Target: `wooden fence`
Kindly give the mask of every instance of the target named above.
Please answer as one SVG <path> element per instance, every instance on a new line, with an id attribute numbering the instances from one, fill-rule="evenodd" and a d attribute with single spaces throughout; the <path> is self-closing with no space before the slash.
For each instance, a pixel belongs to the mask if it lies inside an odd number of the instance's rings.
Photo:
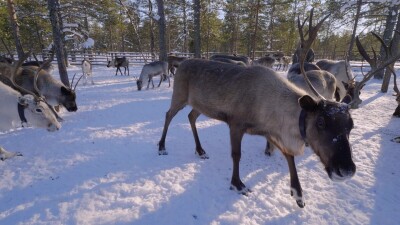
<path id="1" fill-rule="evenodd" d="M 113 59 L 115 57 L 121 57 L 126 56 L 131 64 L 141 64 L 148 63 L 154 61 L 158 59 L 158 55 L 151 56 L 151 53 L 147 52 L 142 53 L 138 52 L 107 52 L 85 51 L 68 51 L 68 62 L 72 65 L 80 65 L 83 59 L 89 59 L 93 65 L 107 65 L 109 60 Z M 317 62 L 320 59 L 344 60 L 344 52 L 336 52 L 332 54 L 328 54 L 324 52 L 315 52 L 315 58 Z M 280 51 L 255 51 L 255 58 L 257 59 L 264 56 L 268 54 L 278 53 Z M 50 54 L 48 50 L 43 50 L 42 54 L 37 54 L 37 59 L 42 60 L 48 58 Z M 203 58 L 208 58 L 215 54 L 228 54 L 230 53 L 218 52 L 209 52 L 201 54 Z M 190 58 L 193 58 L 194 54 L 192 53 L 172 53 L 177 56 L 182 56 Z M 361 57 L 357 56 L 351 61 L 362 61 Z M 32 56 L 27 60 L 35 60 Z M 53 62 L 56 63 L 56 57 Z"/>

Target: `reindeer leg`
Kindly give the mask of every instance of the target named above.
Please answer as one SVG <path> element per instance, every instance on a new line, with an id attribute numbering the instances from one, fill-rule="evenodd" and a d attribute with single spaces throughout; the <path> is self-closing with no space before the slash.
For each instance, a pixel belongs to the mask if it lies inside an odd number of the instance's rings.
<path id="1" fill-rule="evenodd" d="M 160 81 L 158 85 L 159 88 L 163 80 L 164 74 L 161 74 L 160 77 Z"/>
<path id="2" fill-rule="evenodd" d="M 19 152 L 10 152 L 6 151 L 3 147 L 0 147 L 0 160 L 4 161 L 4 160 L 15 157 L 16 156 L 21 156 L 23 155 Z"/>
<path id="3" fill-rule="evenodd" d="M 196 110 L 192 109 L 192 110 L 188 115 L 189 120 L 194 138 L 195 139 L 196 149 L 196 153 L 203 159 L 208 159 L 209 157 L 204 150 L 201 145 L 198 135 L 195 123 L 196 123 L 197 118 L 202 114 Z"/>
<path id="4" fill-rule="evenodd" d="M 122 71 L 120 67 L 117 67 L 117 71 L 119 71 L 121 75 L 122 76 L 123 76 Z"/>
<path id="5" fill-rule="evenodd" d="M 266 155 L 271 156 L 274 150 L 275 146 L 275 145 L 271 143 L 273 142 L 268 141 L 268 137 L 267 140 L 265 152 Z"/>
<path id="6" fill-rule="evenodd" d="M 233 169 L 231 181 L 231 185 L 230 189 L 232 190 L 236 189 L 240 194 L 247 195 L 251 190 L 247 188 L 246 188 L 245 184 L 241 181 L 239 173 L 239 165 L 241 157 L 241 142 L 244 134 L 244 130 L 239 126 L 241 125 L 235 125 L 229 124 L 230 130 L 231 151 L 231 155 L 233 162 Z"/>
<path id="7" fill-rule="evenodd" d="M 295 198 L 297 205 L 301 208 L 303 208 L 305 205 L 302 195 L 302 189 L 299 180 L 295 164 L 294 157 L 294 156 L 283 153 L 287 160 L 289 168 L 290 174 L 291 191 L 291 195 Z"/>
<path id="8" fill-rule="evenodd" d="M 165 145 L 165 141 L 169 125 L 174 116 L 185 106 L 185 103 L 182 102 L 178 104 L 172 104 L 173 102 L 171 103 L 171 107 L 167 113 L 166 113 L 164 126 L 162 135 L 160 140 L 158 144 L 159 148 L 159 150 L 158 154 L 161 155 L 168 155 L 168 153 L 166 150 Z"/>

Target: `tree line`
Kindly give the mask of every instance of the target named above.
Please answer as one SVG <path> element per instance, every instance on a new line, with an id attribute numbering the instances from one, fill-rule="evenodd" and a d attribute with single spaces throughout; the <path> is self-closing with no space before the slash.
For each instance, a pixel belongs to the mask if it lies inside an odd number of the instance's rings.
<path id="1" fill-rule="evenodd" d="M 299 40 L 297 29 L 297 18 L 304 20 L 311 8 L 315 8 L 315 20 L 330 13 L 331 15 L 321 29 L 313 48 L 319 58 L 342 58 L 346 54 L 351 59 L 361 59 L 354 43 L 357 36 L 364 45 L 384 56 L 381 44 L 369 33 L 372 31 L 381 36 L 383 40 L 387 41 L 396 36 L 394 31 L 400 26 L 399 8 L 400 0 L 376 1 L 357 0 L 355 1 L 339 0 L 192 0 L 43 0 L 1 0 L 0 5 L 0 36 L 1 40 L 0 51 L 3 55 L 14 54 L 20 55 L 25 51 L 40 52 L 54 44 L 57 58 L 64 59 L 69 51 L 80 50 L 101 52 L 116 51 L 151 52 L 155 59 L 166 60 L 167 54 L 173 52 L 193 53 L 197 57 L 208 57 L 214 53 L 240 54 L 256 58 L 267 52 L 279 51 L 290 56 L 297 47 Z M 67 66 L 67 62 L 59 62 L 60 73 Z M 88 40 L 93 40 L 94 45 L 87 45 Z"/>

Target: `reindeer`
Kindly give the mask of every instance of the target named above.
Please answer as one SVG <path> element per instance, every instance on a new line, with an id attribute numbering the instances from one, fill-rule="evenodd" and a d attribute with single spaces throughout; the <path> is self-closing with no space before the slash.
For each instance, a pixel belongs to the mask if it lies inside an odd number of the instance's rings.
<path id="1" fill-rule="evenodd" d="M 348 93 L 353 99 L 354 95 L 353 88 L 356 83 L 355 78 L 351 69 L 349 62 L 346 60 L 339 61 L 335 61 L 324 59 L 325 60 L 320 60 L 315 64 L 323 70 L 327 71 L 331 73 L 336 77 L 337 81 L 337 87 L 339 91 L 340 99 L 343 99 Z"/>
<path id="2" fill-rule="evenodd" d="M 279 67 L 278 70 L 282 68 L 283 72 L 284 71 L 288 70 L 288 66 L 289 66 L 291 60 L 289 56 L 283 56 L 281 60 L 282 62 L 282 67 Z"/>
<path id="3" fill-rule="evenodd" d="M 92 65 L 90 61 L 86 59 L 82 60 L 82 70 L 84 82 L 83 84 L 85 85 L 87 84 L 88 76 L 91 80 L 91 84 L 93 85 L 94 83 L 92 73 Z"/>
<path id="4" fill-rule="evenodd" d="M 108 61 L 107 67 L 117 67 L 115 75 L 116 77 L 119 70 L 122 77 L 122 74 L 121 67 L 125 68 L 124 69 L 124 74 L 129 76 L 129 61 L 125 56 L 121 58 L 117 57 L 116 57 L 110 61 Z M 125 73 L 128 71 L 128 74 Z"/>
<path id="5" fill-rule="evenodd" d="M 184 57 L 181 57 L 172 55 L 168 55 L 170 56 L 167 56 L 168 68 L 168 72 L 173 75 L 175 75 L 175 72 L 174 72 L 176 69 L 180 64 L 182 62 L 188 58 Z"/>
<path id="6" fill-rule="evenodd" d="M 34 127 L 44 128 L 51 132 L 61 129 L 61 125 L 57 119 L 58 115 L 47 103 L 42 96 L 39 96 L 32 92 L 27 90 L 15 83 L 14 79 L 21 64 L 22 60 L 18 61 L 14 67 L 7 65 L 11 73 L 10 79 L 9 81 L 18 89 L 29 94 L 23 95 L 18 91 L 5 84 L 0 81 L 0 103 L 2 106 L 0 109 L 0 130 L 5 131 L 16 127 L 16 121 L 21 121 L 19 122 L 23 127 L 28 124 Z M 3 160 L 17 156 L 21 156 L 22 154 L 18 152 L 9 152 L 0 146 L 0 159 Z M 22 57 L 26 58 L 27 56 Z"/>
<path id="7" fill-rule="evenodd" d="M 37 95 L 44 96 L 49 103 L 54 106 L 62 105 L 70 112 L 77 112 L 76 95 L 75 91 L 77 83 L 74 88 L 72 88 L 73 80 L 71 84 L 71 87 L 67 87 L 60 81 L 56 79 L 46 71 L 42 69 L 43 63 L 41 67 L 32 66 L 20 67 L 16 72 L 14 80 L 17 85 L 18 85 L 24 88 L 21 90 L 22 94 L 27 94 L 24 90 L 29 90 Z M 4 77 L 0 80 L 4 80 L 6 78 L 10 79 L 10 72 L 9 65 L 5 64 L 0 64 L 0 77 Z M 14 88 L 15 86 L 6 82 L 4 82 Z"/>
<path id="8" fill-rule="evenodd" d="M 143 86 L 143 82 L 147 82 L 147 90 L 149 87 L 151 81 L 153 87 L 154 89 L 153 77 L 159 75 L 161 76 L 160 81 L 158 87 L 160 87 L 162 80 L 163 82 L 163 77 L 167 78 L 169 83 L 169 88 L 170 86 L 170 80 L 168 75 L 167 77 L 168 70 L 168 63 L 166 62 L 160 61 L 156 61 L 148 64 L 145 64 L 142 69 L 140 76 L 136 83 L 137 83 L 137 87 L 139 91 L 141 90 Z"/>
<path id="9" fill-rule="evenodd" d="M 45 63 L 45 61 L 39 61 L 35 60 L 37 61 L 29 61 L 22 63 L 23 68 L 25 66 L 32 66 L 41 67 L 43 65 L 42 69 L 46 71 L 50 74 L 51 74 L 54 68 L 52 64 L 50 63 Z"/>
<path id="10" fill-rule="evenodd" d="M 245 56 L 229 55 L 227 55 L 217 54 L 212 56 L 211 55 L 210 60 L 218 60 L 220 58 L 231 59 L 229 60 L 239 61 L 243 62 L 246 66 L 253 64 L 252 63 L 249 57 Z"/>
<path id="11" fill-rule="evenodd" d="M 196 146 L 196 153 L 202 158 L 209 158 L 200 143 L 195 124 L 198 117 L 202 114 L 215 119 L 223 121 L 228 124 L 230 132 L 231 154 L 233 161 L 233 166 L 231 182 L 231 189 L 235 189 L 240 193 L 247 195 L 250 191 L 240 179 L 239 170 L 239 163 L 241 156 L 241 141 L 245 133 L 265 136 L 269 141 L 279 148 L 284 155 L 288 163 L 290 174 L 291 191 L 294 196 L 299 207 L 304 207 L 304 203 L 301 186 L 296 171 L 294 156 L 298 155 L 303 153 L 306 141 L 321 160 L 330 179 L 335 181 L 347 179 L 354 175 L 356 168 L 352 158 L 349 136 L 353 123 L 347 104 L 326 100 L 307 82 L 318 97 L 314 98 L 288 81 L 272 70 L 261 66 L 243 67 L 231 64 L 197 59 L 190 59 L 182 63 L 178 69 L 174 79 L 173 93 L 170 107 L 166 114 L 164 126 L 158 149 L 159 155 L 167 155 L 165 141 L 169 125 L 174 116 L 186 105 L 191 105 L 192 109 L 188 116 Z M 302 31 L 304 25 L 298 24 L 303 48 L 299 53 L 300 64 L 304 63 L 306 53 L 316 37 L 318 30 L 327 16 L 314 27 L 311 25 L 313 10 L 311 10 L 308 38 L 306 41 Z M 306 79 L 304 70 L 301 65 L 302 72 Z"/>
<path id="12" fill-rule="evenodd" d="M 222 62 L 227 63 L 238 65 L 242 66 L 246 66 L 246 64 L 242 61 L 233 60 L 228 58 L 224 58 L 220 57 L 219 59 L 218 57 L 216 58 L 210 59 L 210 60 Z"/>
<path id="13" fill-rule="evenodd" d="M 13 59 L 11 58 L 5 57 L 7 56 L 1 56 L 0 54 L 0 61 L 1 63 L 5 63 L 12 64 L 13 63 Z"/>
<path id="14" fill-rule="evenodd" d="M 271 56 L 267 55 L 265 56 L 253 61 L 252 64 L 253 65 L 261 65 L 272 69 L 277 60 L 275 60 L 277 59 Z"/>

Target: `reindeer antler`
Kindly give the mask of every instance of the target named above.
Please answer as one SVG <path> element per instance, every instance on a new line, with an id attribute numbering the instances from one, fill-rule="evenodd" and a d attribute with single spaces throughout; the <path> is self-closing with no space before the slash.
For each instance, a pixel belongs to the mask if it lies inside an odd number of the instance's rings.
<path id="1" fill-rule="evenodd" d="M 24 61 L 28 58 L 31 53 L 31 51 L 29 51 L 29 52 L 25 54 L 17 61 L 13 65 L 9 67 L 11 70 L 11 74 L 10 78 L 9 78 L 14 87 L 15 87 L 23 92 L 30 94 L 36 98 L 37 100 L 40 99 L 40 96 L 29 90 L 24 88 L 16 83 L 15 81 L 15 77 L 19 69 Z"/>
<path id="2" fill-rule="evenodd" d="M 34 88 L 36 92 L 40 95 L 40 91 L 37 85 L 38 76 L 40 72 L 43 68 L 47 66 L 53 61 L 54 57 L 54 51 L 53 51 L 48 59 L 43 62 L 40 66 L 36 72 L 34 76 Z M 35 57 L 35 58 L 38 63 L 37 57 L 36 59 L 36 55 Z"/>
<path id="3" fill-rule="evenodd" d="M 320 98 L 325 100 L 325 98 L 320 94 L 315 89 L 306 75 L 304 68 L 304 65 L 307 54 L 310 49 L 312 44 L 316 38 L 317 36 L 318 31 L 322 25 L 322 23 L 331 15 L 329 14 L 326 16 L 315 26 L 312 25 L 313 13 L 313 9 L 311 9 L 309 17 L 306 17 L 305 21 L 304 21 L 301 25 L 299 15 L 298 18 L 298 28 L 300 37 L 299 60 L 301 73 L 302 73 L 308 85 L 313 93 Z M 305 39 L 305 36 L 303 30 L 304 25 L 308 18 L 309 18 L 309 22 L 308 35 L 308 39 Z"/>

